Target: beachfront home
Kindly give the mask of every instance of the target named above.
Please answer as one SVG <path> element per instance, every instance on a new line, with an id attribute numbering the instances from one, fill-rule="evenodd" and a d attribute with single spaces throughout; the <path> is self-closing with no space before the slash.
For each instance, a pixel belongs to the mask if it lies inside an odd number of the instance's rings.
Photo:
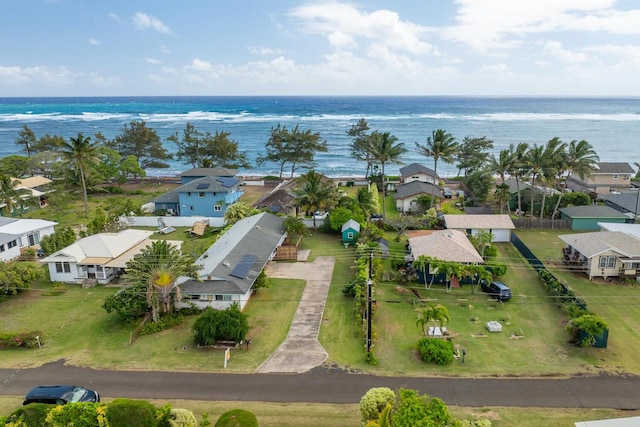
<path id="1" fill-rule="evenodd" d="M 265 212 L 239 220 L 196 260 L 196 264 L 201 265 L 198 280 L 191 278 L 183 278 L 178 282 L 182 301 L 175 304 L 177 308 L 194 306 L 204 309 L 208 307 L 223 309 L 236 302 L 243 308 L 250 298 L 256 279 L 265 266 L 274 258 L 277 249 L 287 237 L 281 228 L 285 218 Z"/>
<path id="2" fill-rule="evenodd" d="M 598 231 L 596 232 L 560 235 L 559 237 L 566 245 L 562 251 L 563 262 L 571 267 L 572 271 L 585 273 L 589 278 L 598 277 L 606 278 L 617 277 L 630 278 L 636 280 L 640 275 L 640 239 L 632 234 L 619 231 Z"/>
<path id="3" fill-rule="evenodd" d="M 436 205 L 438 204 L 439 200 L 443 199 L 442 191 L 440 187 L 436 185 L 434 189 L 434 184 L 420 181 L 412 181 L 407 183 L 401 184 L 396 187 L 396 192 L 394 195 L 397 210 L 404 213 L 414 212 L 419 209 L 416 200 L 419 196 L 424 195 L 431 197 L 432 193 L 434 194 Z"/>
<path id="4" fill-rule="evenodd" d="M 407 183 L 416 181 L 438 185 L 439 177 L 433 170 L 420 164 L 416 163 L 412 163 L 399 169 L 400 175 L 400 183 Z"/>
<path id="5" fill-rule="evenodd" d="M 297 216 L 296 200 L 296 196 L 292 193 L 297 184 L 295 179 L 290 179 L 281 181 L 272 191 L 265 194 L 258 200 L 254 203 L 253 207 L 257 209 L 262 209 L 267 210 L 275 214 L 282 214 L 290 216 Z"/>
<path id="6" fill-rule="evenodd" d="M 101 233 L 86 237 L 48 256 L 39 261 L 48 266 L 51 282 L 78 283 L 94 285 L 97 283 L 107 284 L 119 276 L 125 268 L 128 261 L 153 242 L 149 238 L 153 233 L 153 231 L 126 229 L 116 233 Z M 181 242 L 170 242 L 178 247 Z"/>
<path id="7" fill-rule="evenodd" d="M 623 162 L 599 162 L 596 169 L 590 176 L 582 178 L 577 175 L 572 175 L 567 182 L 567 187 L 573 191 L 582 192 L 590 194 L 595 198 L 608 194 L 612 192 L 629 190 L 631 183 L 631 179 L 635 173 L 634 169 L 627 163 Z"/>
<path id="8" fill-rule="evenodd" d="M 485 231 L 491 233 L 492 237 L 492 242 L 510 242 L 511 236 L 511 230 L 515 230 L 515 226 L 509 215 L 503 214 L 493 214 L 461 215 L 454 215 L 444 214 L 443 219 L 446 228 L 465 232 L 467 236 L 473 236 L 477 235 L 479 231 Z"/>
<path id="9" fill-rule="evenodd" d="M 36 206 L 43 207 L 48 206 L 48 198 L 47 194 L 51 192 L 51 184 L 54 182 L 50 179 L 40 175 L 30 176 L 32 177 L 18 178 L 10 178 L 14 181 L 18 181 L 16 188 L 26 190 L 31 196 L 33 198 L 38 200 Z"/>
<path id="10" fill-rule="evenodd" d="M 206 176 L 189 180 L 184 184 L 154 199 L 155 212 L 166 213 L 170 215 L 185 216 L 224 217 L 227 207 L 237 201 L 243 193 L 240 189 L 241 181 L 232 177 Z"/>
<path id="11" fill-rule="evenodd" d="M 29 248 L 40 249 L 39 244 L 42 238 L 54 233 L 54 227 L 58 224 L 56 222 L 39 219 L 19 219 L 4 217 L 0 217 L 0 261 L 9 261 L 20 256 L 25 249 Z"/>
<path id="12" fill-rule="evenodd" d="M 181 184 L 185 184 L 196 179 L 207 177 L 220 177 L 233 178 L 237 174 L 237 170 L 220 167 L 215 167 L 213 168 L 193 168 L 179 174 L 181 180 Z"/>

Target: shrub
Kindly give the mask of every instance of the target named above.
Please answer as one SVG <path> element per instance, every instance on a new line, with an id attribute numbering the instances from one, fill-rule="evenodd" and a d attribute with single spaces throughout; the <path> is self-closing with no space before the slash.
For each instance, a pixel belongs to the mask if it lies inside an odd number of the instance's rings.
<path id="1" fill-rule="evenodd" d="M 38 426 L 36 427 L 47 426 L 46 419 L 48 412 L 56 406 L 52 405 L 39 403 L 32 403 L 22 407 L 13 412 L 7 419 L 7 424 L 19 427 L 26 426 L 24 427 Z"/>
<path id="2" fill-rule="evenodd" d="M 100 425 L 99 419 L 99 409 L 105 407 L 99 403 L 79 402 L 74 402 L 63 405 L 60 405 L 53 408 L 48 412 L 46 419 L 47 426 L 56 427 L 65 427 L 69 426 L 78 427 L 94 427 Z"/>
<path id="3" fill-rule="evenodd" d="M 418 341 L 417 348 L 420 353 L 423 360 L 428 363 L 435 363 L 441 365 L 445 365 L 451 363 L 453 360 L 453 345 L 450 341 L 446 340 L 431 338 L 423 338 Z"/>
<path id="4" fill-rule="evenodd" d="M 212 345 L 221 340 L 241 342 L 245 338 L 249 329 L 247 317 L 240 309 L 238 304 L 236 303 L 224 310 L 216 310 L 212 308 L 207 308 L 198 318 L 193 325 L 193 334 L 196 344 L 206 346 Z"/>
<path id="5" fill-rule="evenodd" d="M 142 400 L 124 399 L 116 399 L 107 406 L 106 417 L 110 427 L 157 427 L 156 414 L 156 409 L 151 403 Z"/>
<path id="6" fill-rule="evenodd" d="M 36 337 L 42 336 L 40 331 L 30 331 L 32 332 L 8 333 L 0 333 L 0 349 L 11 348 L 38 348 L 38 340 Z"/>
<path id="7" fill-rule="evenodd" d="M 362 423 L 365 424 L 369 421 L 378 419 L 380 412 L 386 407 L 387 403 L 394 404 L 395 400 L 395 393 L 390 388 L 384 387 L 370 388 L 360 400 L 360 410 L 362 418 Z"/>
<path id="8" fill-rule="evenodd" d="M 171 409 L 169 415 L 168 419 L 168 423 L 169 427 L 197 427 L 198 425 L 197 420 L 193 412 L 189 410 L 185 409 L 175 408 L 177 409 Z"/>
<path id="9" fill-rule="evenodd" d="M 140 335 L 148 335 L 160 332 L 164 330 L 169 329 L 180 324 L 185 318 L 179 313 L 168 313 L 161 316 L 158 322 L 148 322 L 142 327 L 140 331 Z"/>
<path id="10" fill-rule="evenodd" d="M 605 331 L 608 327 L 605 321 L 599 317 L 593 314 L 587 314 L 577 318 L 571 319 L 568 323 L 566 327 L 573 339 L 580 347 L 587 347 L 595 345 L 596 337 L 602 336 Z M 584 334 L 584 338 L 580 340 L 578 338 L 582 331 Z"/>
<path id="11" fill-rule="evenodd" d="M 216 423 L 214 427 L 258 427 L 258 422 L 256 416 L 252 413 L 248 411 L 241 409 L 236 409 L 228 411 L 222 414 Z"/>

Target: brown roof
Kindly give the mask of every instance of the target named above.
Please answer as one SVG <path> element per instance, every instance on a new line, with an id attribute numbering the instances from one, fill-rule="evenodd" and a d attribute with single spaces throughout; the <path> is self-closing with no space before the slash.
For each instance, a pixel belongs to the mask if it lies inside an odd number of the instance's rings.
<path id="1" fill-rule="evenodd" d="M 411 248 L 412 255 L 416 258 L 423 255 L 443 261 L 467 263 L 483 263 L 483 259 L 463 232 L 456 230 L 435 230 L 431 234 L 414 237 L 409 237 L 409 244 Z"/>

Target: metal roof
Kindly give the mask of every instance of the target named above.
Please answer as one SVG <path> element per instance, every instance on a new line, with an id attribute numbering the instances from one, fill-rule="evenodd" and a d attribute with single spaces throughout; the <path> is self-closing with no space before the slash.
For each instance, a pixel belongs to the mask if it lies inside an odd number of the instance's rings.
<path id="1" fill-rule="evenodd" d="M 422 173 L 440 179 L 437 175 L 434 170 L 424 166 L 418 163 L 413 163 L 399 169 L 400 174 L 403 178 L 418 173 Z"/>
<path id="2" fill-rule="evenodd" d="M 431 183 L 427 183 L 419 181 L 413 181 L 408 183 L 402 184 L 396 186 L 396 194 L 394 195 L 394 199 L 404 199 L 409 197 L 418 195 L 423 194 L 431 196 L 434 185 Z M 435 186 L 434 196 L 438 198 L 444 198 L 441 192 L 440 187 Z"/>

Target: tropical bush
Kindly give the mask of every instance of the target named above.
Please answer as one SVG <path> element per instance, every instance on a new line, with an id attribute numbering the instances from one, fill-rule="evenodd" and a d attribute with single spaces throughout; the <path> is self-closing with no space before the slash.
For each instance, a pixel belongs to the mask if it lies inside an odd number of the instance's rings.
<path id="1" fill-rule="evenodd" d="M 235 409 L 226 412 L 222 414 L 216 423 L 214 427 L 258 427 L 258 422 L 256 416 L 252 413 L 248 411 L 241 409 Z"/>
<path id="2" fill-rule="evenodd" d="M 31 332 L 9 333 L 0 333 L 0 349 L 13 348 L 38 348 L 38 337 L 42 336 L 40 331 L 29 331 Z M 42 344 L 42 341 L 39 342 Z"/>
<path id="3" fill-rule="evenodd" d="M 452 342 L 443 339 L 429 338 L 423 338 L 418 341 L 417 348 L 423 360 L 428 363 L 435 363 L 441 365 L 445 365 L 451 363 L 453 360 L 454 351 Z"/>
<path id="4" fill-rule="evenodd" d="M 197 420 L 193 412 L 189 410 L 185 409 L 175 408 L 177 409 L 171 409 L 169 415 L 168 419 L 168 423 L 169 427 L 197 427 L 198 425 Z"/>
<path id="5" fill-rule="evenodd" d="M 109 427 L 156 427 L 158 424 L 156 418 L 156 409 L 151 403 L 142 400 L 124 399 L 116 399 L 107 406 L 106 417 Z"/>
<path id="6" fill-rule="evenodd" d="M 197 345 L 206 346 L 214 345 L 217 341 L 232 341 L 239 342 L 245 339 L 249 329 L 247 317 L 240 309 L 238 304 L 236 303 L 224 310 L 216 310 L 212 308 L 208 308 L 198 317 L 193 326 L 193 333 L 194 339 Z"/>
<path id="7" fill-rule="evenodd" d="M 370 388 L 362 397 L 360 401 L 360 408 L 362 424 L 366 424 L 369 420 L 377 420 L 381 412 L 383 411 L 387 404 L 394 404 L 395 400 L 395 393 L 390 388 L 384 387 Z"/>
<path id="8" fill-rule="evenodd" d="M 51 405 L 39 403 L 33 403 L 19 408 L 15 411 L 7 418 L 6 426 L 16 427 L 47 426 L 46 419 L 49 410 L 55 406 Z"/>
<path id="9" fill-rule="evenodd" d="M 99 403 L 81 402 L 74 402 L 63 405 L 59 405 L 50 409 L 46 417 L 46 425 L 53 427 L 66 427 L 70 426 L 77 427 L 86 427 L 105 426 L 105 417 L 106 409 L 105 405 Z"/>

